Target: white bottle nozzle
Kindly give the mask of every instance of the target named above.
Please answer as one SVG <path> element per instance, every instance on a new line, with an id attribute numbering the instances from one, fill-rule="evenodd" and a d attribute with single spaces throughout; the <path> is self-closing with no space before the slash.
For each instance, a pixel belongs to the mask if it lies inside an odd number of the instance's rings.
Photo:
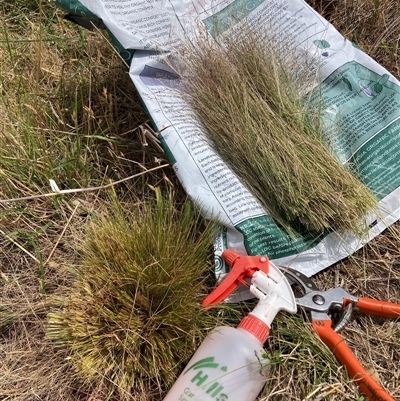
<path id="1" fill-rule="evenodd" d="M 295 313 L 297 309 L 296 301 L 293 292 L 289 283 L 285 276 L 280 269 L 270 262 L 269 265 L 270 272 L 267 274 L 261 271 L 254 273 L 251 281 L 250 292 L 260 300 L 257 305 L 251 313 L 270 326 L 277 313 L 281 310 L 284 310 L 291 313 Z"/>
<path id="2" fill-rule="evenodd" d="M 292 313 L 296 313 L 297 307 L 294 295 L 290 285 L 285 276 L 274 264 L 270 262 L 266 256 L 247 256 L 241 257 L 233 251 L 227 250 L 221 255 L 231 267 L 231 271 L 218 287 L 204 299 L 203 305 L 209 307 L 223 300 L 241 284 L 248 285 L 244 279 L 251 278 L 250 292 L 260 300 L 252 312 L 242 320 L 238 327 L 248 331 L 264 342 L 268 335 L 270 325 L 276 315 L 281 309 Z"/>

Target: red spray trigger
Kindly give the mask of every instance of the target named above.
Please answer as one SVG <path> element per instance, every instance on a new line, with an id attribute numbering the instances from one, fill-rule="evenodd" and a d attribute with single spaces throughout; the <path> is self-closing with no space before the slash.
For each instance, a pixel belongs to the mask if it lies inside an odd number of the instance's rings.
<path id="1" fill-rule="evenodd" d="M 227 276 L 223 280 L 219 286 L 218 286 L 203 300 L 202 305 L 207 307 L 207 306 L 216 304 L 222 301 L 236 289 L 241 283 L 246 286 L 249 286 L 245 279 L 250 278 L 258 271 L 262 271 L 267 275 L 269 272 L 269 259 L 265 256 L 244 256 L 242 257 L 236 253 L 230 250 L 225 250 L 222 254 L 222 258 L 227 262 L 231 269 Z"/>

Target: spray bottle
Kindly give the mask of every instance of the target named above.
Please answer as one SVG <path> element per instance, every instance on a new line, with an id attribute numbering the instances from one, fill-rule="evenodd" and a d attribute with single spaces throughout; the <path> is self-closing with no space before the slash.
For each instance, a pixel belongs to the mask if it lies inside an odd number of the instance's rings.
<path id="1" fill-rule="evenodd" d="M 281 271 L 264 256 L 241 256 L 227 249 L 222 256 L 231 268 L 229 273 L 217 288 L 204 299 L 203 305 L 207 308 L 223 300 L 241 284 L 248 286 L 251 293 L 260 300 L 252 312 L 245 316 L 236 328 L 227 326 L 218 327 L 211 332 L 202 343 L 163 401 L 254 401 L 262 389 L 268 372 L 268 360 L 263 349 L 263 345 L 268 336 L 271 323 L 281 309 L 295 314 L 297 309 L 294 295 L 289 283 Z M 251 285 L 247 283 L 246 279 L 250 279 Z"/>

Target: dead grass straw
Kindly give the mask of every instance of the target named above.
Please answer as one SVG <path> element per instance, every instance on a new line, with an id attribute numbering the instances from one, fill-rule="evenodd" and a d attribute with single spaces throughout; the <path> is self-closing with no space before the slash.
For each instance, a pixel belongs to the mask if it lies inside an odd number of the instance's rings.
<path id="1" fill-rule="evenodd" d="M 398 0 L 354 0 L 343 2 L 338 1 L 308 0 L 308 3 L 320 13 L 329 21 L 348 39 L 355 43 L 369 55 L 390 71 L 395 77 L 400 78 L 400 54 L 399 50 L 400 42 L 400 23 L 399 4 Z"/>
<path id="2" fill-rule="evenodd" d="M 309 109 L 301 94 L 301 85 L 306 86 L 308 82 L 294 81 L 294 71 L 303 69 L 299 61 L 292 59 L 287 60 L 265 33 L 257 35 L 245 28 L 238 37 L 232 36 L 217 40 L 200 37 L 195 45 L 187 45 L 180 56 L 185 90 L 183 94 L 207 131 L 207 140 L 239 178 L 278 222 L 288 229 L 305 229 L 320 232 L 327 230 L 354 231 L 362 234 L 361 220 L 366 213 L 374 208 L 377 202 L 375 196 L 349 170 L 349 166 L 343 166 L 333 156 L 324 140 L 324 130 L 320 110 Z"/>

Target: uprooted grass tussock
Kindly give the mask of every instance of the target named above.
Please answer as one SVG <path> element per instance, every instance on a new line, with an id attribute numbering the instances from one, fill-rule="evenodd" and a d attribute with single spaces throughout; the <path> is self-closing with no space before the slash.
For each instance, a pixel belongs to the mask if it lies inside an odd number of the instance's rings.
<path id="1" fill-rule="evenodd" d="M 48 178 L 54 179 L 61 189 L 99 185 L 159 166 L 166 159 L 144 125 L 147 118 L 131 85 L 126 68 L 99 33 L 87 32 L 63 20 L 62 14 L 48 1 L 3 0 L 0 5 L 0 114 L 0 199 L 49 192 Z M 114 210 L 117 202 L 126 216 L 153 196 L 155 187 L 180 189 L 171 170 L 165 168 L 126 182 L 112 189 L 0 205 L 0 399 L 7 401 L 103 401 L 108 393 L 95 381 L 84 380 L 72 359 L 71 346 L 58 347 L 46 335 L 49 311 L 60 313 L 60 299 L 68 300 L 77 278 L 73 271 L 81 271 L 85 255 L 79 251 L 86 234 L 85 226 L 107 210 Z M 273 357 L 273 369 L 265 390 L 261 396 L 262 400 L 325 400 L 344 401 L 362 399 L 356 388 L 330 354 L 298 316 L 282 315 L 272 329 L 268 351 Z M 356 255 L 315 276 L 322 289 L 341 284 L 353 294 L 400 302 L 400 225 L 396 224 Z M 310 0 L 311 4 L 332 21 L 346 35 L 399 77 L 398 39 L 400 32 L 397 1 L 389 0 L 374 1 L 360 0 L 328 2 Z M 400 398 L 400 379 L 398 366 L 400 343 L 399 322 L 356 315 L 342 334 L 367 369 L 374 374 L 395 398 Z M 103 249 L 108 249 L 109 242 L 106 236 Z M 116 387 L 114 400 L 120 399 Z M 103 379 L 108 372 L 98 372 Z"/>
<path id="2" fill-rule="evenodd" d="M 207 34 L 194 39 L 195 43 L 186 45 L 181 53 L 176 54 L 178 64 L 182 65 L 183 94 L 206 129 L 206 139 L 232 170 L 276 220 L 288 230 L 304 229 L 322 233 L 327 230 L 363 232 L 362 220 L 367 212 L 374 210 L 377 200 L 370 190 L 333 156 L 325 139 L 325 127 L 322 121 L 321 104 L 310 105 L 302 96 L 312 83 L 305 76 L 312 63 L 308 67 L 305 60 L 297 60 L 293 49 L 281 49 L 277 43 L 281 40 L 262 30 L 256 33 L 250 27 L 244 26 L 239 35 L 223 35 L 215 40 Z"/>

